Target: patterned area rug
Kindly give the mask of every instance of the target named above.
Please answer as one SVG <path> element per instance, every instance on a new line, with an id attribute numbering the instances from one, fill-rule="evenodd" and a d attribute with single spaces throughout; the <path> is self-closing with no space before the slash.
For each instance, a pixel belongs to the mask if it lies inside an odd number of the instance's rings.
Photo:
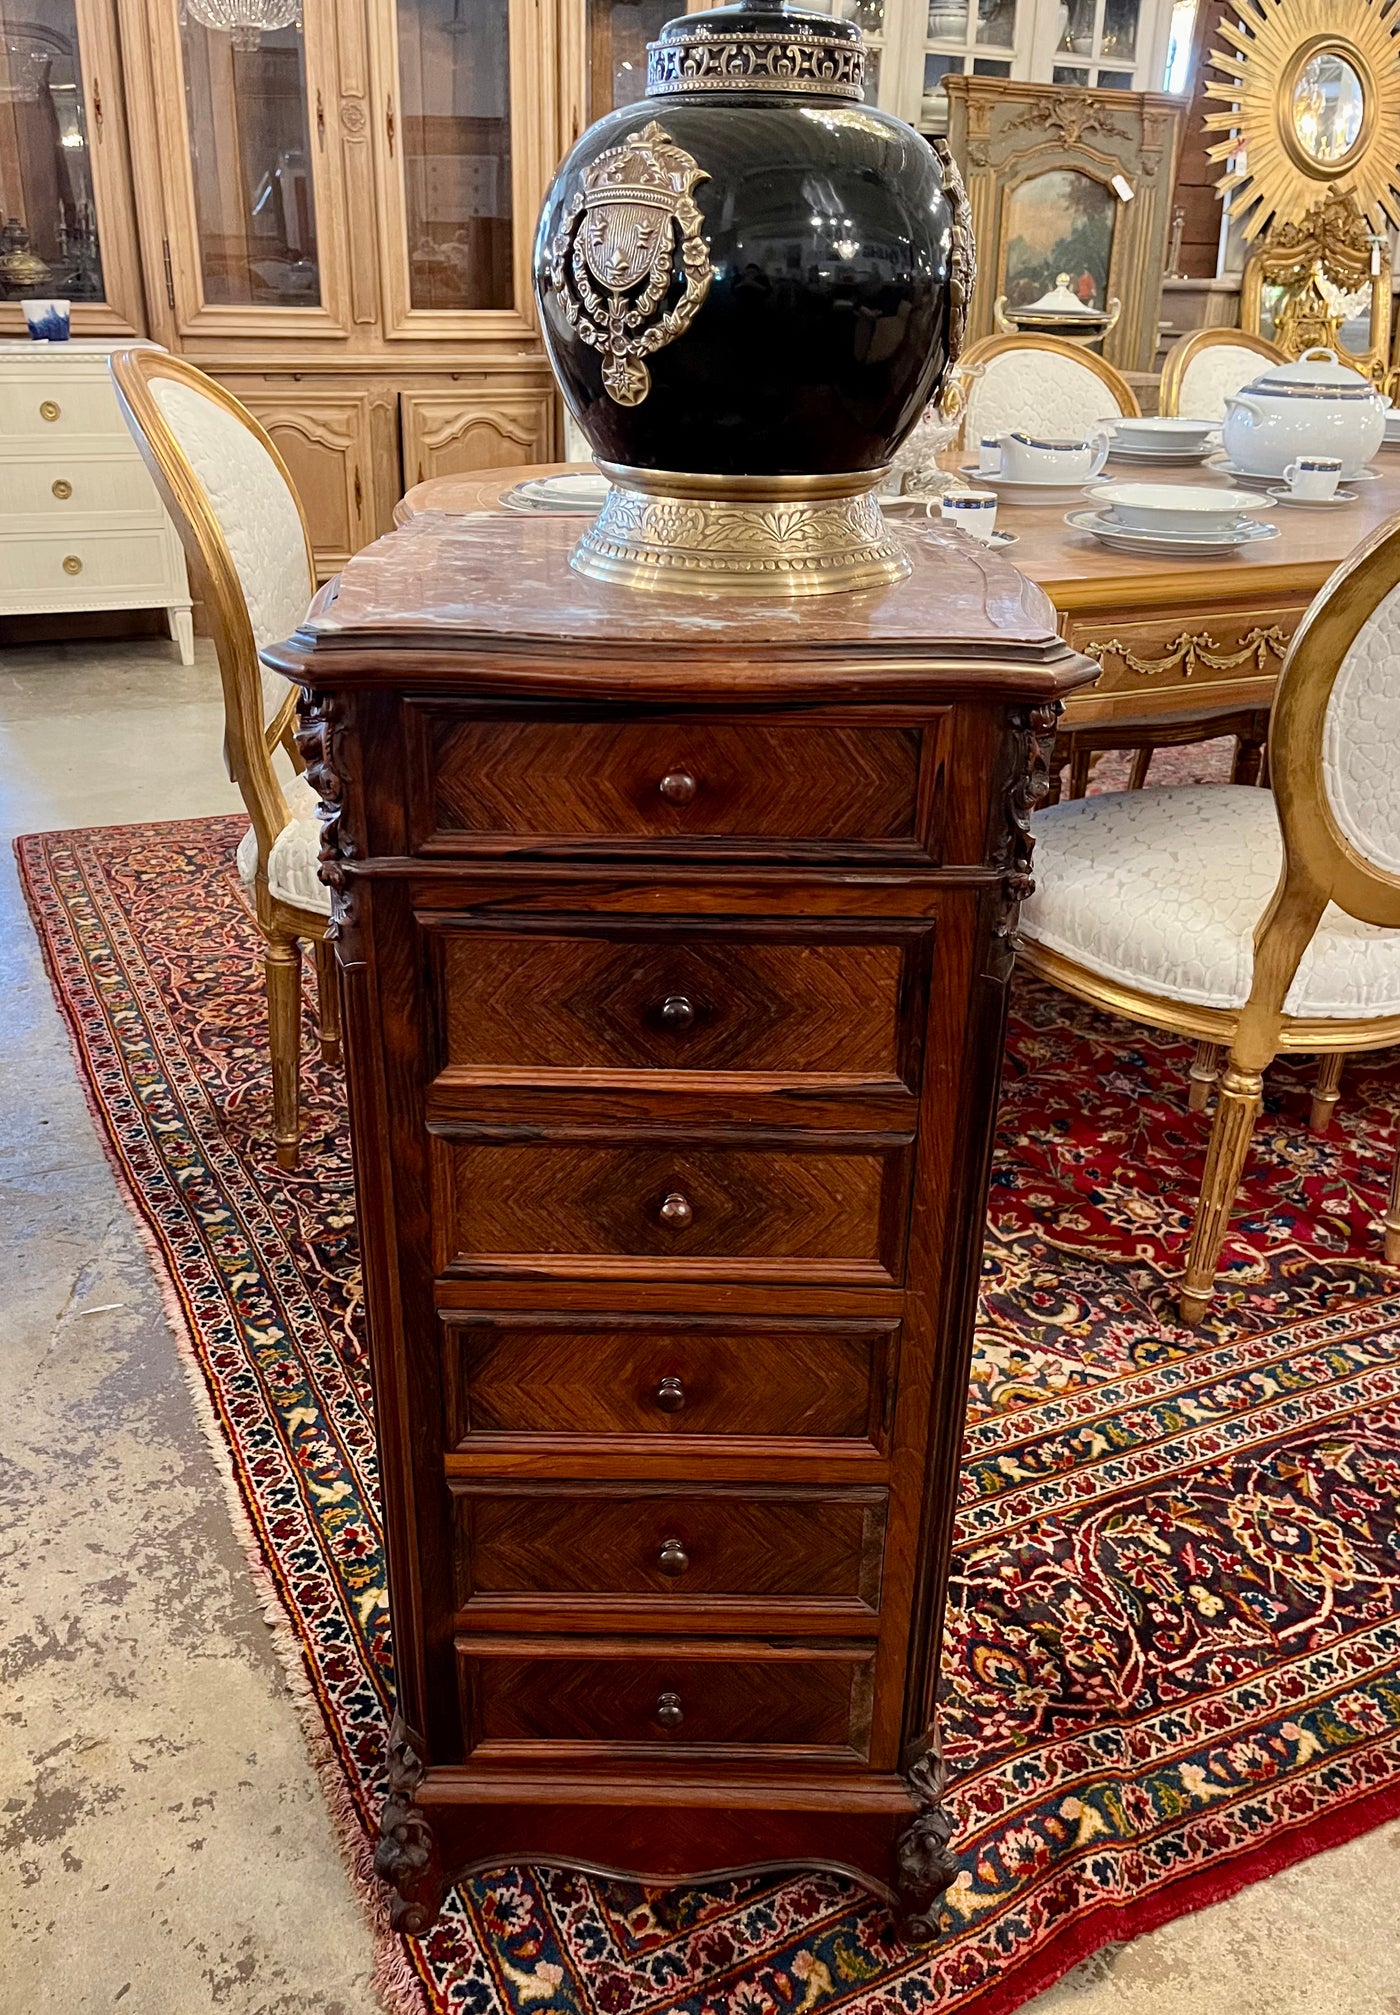
<path id="1" fill-rule="evenodd" d="M 382 1937 L 380 1984 L 397 2008 L 510 2015 L 912 2015 L 1013 2009 L 1095 1947 L 1159 1923 L 1400 1812 L 1400 1278 L 1380 1265 L 1378 1225 L 1400 1103 L 1400 1072 L 1386 1057 L 1349 1065 L 1335 1136 L 1320 1142 L 1306 1132 L 1307 1071 L 1276 1068 L 1216 1311 L 1199 1334 L 1176 1325 L 1170 1292 L 1203 1159 L 1207 1124 L 1184 1109 L 1186 1049 L 1022 985 L 1008 1062 L 946 1661 L 943 1719 L 963 1860 L 935 1946 L 903 1950 L 882 1907 L 828 1875 L 654 1895 L 626 1885 L 521 1870 L 471 1883 L 420 1944 Z M 307 1063 L 308 1129 L 301 1172 L 280 1174 L 268 1149 L 269 1087 L 256 939 L 235 892 L 231 862 L 238 820 L 48 834 L 18 843 L 30 899 L 100 1123 L 168 1282 L 172 1308 L 230 1452 L 257 1573 L 264 1576 L 353 1872 L 383 1928 L 368 1857 L 391 1679 L 346 1134 L 336 1074 Z"/>

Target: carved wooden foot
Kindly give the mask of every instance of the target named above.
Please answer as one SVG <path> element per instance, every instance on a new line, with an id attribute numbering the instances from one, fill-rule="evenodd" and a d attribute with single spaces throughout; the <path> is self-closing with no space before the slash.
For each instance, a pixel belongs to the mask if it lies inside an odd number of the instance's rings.
<path id="1" fill-rule="evenodd" d="M 389 1789 L 381 1814 L 379 1839 L 374 1856 L 375 1873 L 392 1889 L 390 1912 L 392 1929 L 407 1935 L 420 1935 L 429 1929 L 439 1913 L 447 1888 L 432 1831 L 424 1815 L 411 1800 L 425 1773 L 422 1739 L 396 1713 L 386 1745 Z"/>
<path id="2" fill-rule="evenodd" d="M 939 1935 L 941 1898 L 958 1871 L 958 1858 L 951 1846 L 953 1820 L 943 1801 L 947 1784 L 947 1773 L 936 1738 L 931 1746 L 905 1773 L 906 1781 L 922 1808 L 895 1842 L 894 1885 L 902 1904 L 900 1930 L 910 1943 L 924 1943 Z"/>

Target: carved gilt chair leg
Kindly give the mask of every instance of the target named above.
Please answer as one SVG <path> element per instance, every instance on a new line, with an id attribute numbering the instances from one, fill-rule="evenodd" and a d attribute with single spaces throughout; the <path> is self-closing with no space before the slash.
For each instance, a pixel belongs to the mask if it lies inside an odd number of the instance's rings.
<path id="1" fill-rule="evenodd" d="M 1150 746 L 1143 746 L 1134 751 L 1128 784 L 1129 791 L 1139 791 L 1145 787 L 1154 751 Z"/>
<path id="2" fill-rule="evenodd" d="M 1391 1183 L 1387 1207 L 1383 1219 L 1384 1241 L 1384 1260 L 1389 1265 L 1400 1266 L 1400 1147 L 1398 1147 L 1392 1170 Z"/>
<path id="3" fill-rule="evenodd" d="M 289 1171 L 297 1166 L 299 1138 L 299 1083 L 301 1000 L 301 951 L 298 939 L 272 938 L 266 944 L 264 961 L 273 1085 L 273 1132 L 278 1166 Z"/>
<path id="4" fill-rule="evenodd" d="M 1217 1083 L 1226 1052 L 1225 1046 L 1200 1040 L 1196 1046 L 1195 1054 L 1189 1073 L 1188 1109 L 1192 1111 L 1202 1111 L 1207 1108 L 1212 1093 Z"/>
<path id="5" fill-rule="evenodd" d="M 321 1055 L 327 1063 L 338 1063 L 341 1053 L 341 1029 L 337 963 L 333 943 L 322 937 L 315 946 Z"/>
<path id="6" fill-rule="evenodd" d="M 1345 1053 L 1337 1051 L 1324 1054 L 1319 1060 L 1317 1074 L 1312 1092 L 1309 1125 L 1315 1135 L 1325 1134 L 1330 1128 L 1340 1093 L 1340 1087 L 1345 1061 Z"/>
<path id="7" fill-rule="evenodd" d="M 1211 1296 L 1219 1260 L 1237 1194 L 1254 1126 L 1262 1105 L 1263 1073 L 1240 1069 L 1232 1060 L 1224 1069 L 1179 1301 L 1180 1319 L 1188 1325 L 1199 1323 Z"/>

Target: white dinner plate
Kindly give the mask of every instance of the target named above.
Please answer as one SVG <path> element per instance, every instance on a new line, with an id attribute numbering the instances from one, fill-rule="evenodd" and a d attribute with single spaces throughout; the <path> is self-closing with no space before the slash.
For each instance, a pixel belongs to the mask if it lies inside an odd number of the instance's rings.
<path id="1" fill-rule="evenodd" d="M 1122 447 L 1115 444 L 1109 450 L 1109 460 L 1145 466 L 1170 467 L 1202 466 L 1213 451 L 1209 446 L 1197 450 L 1171 449 L 1150 450 Z"/>
<path id="2" fill-rule="evenodd" d="M 1280 474 L 1262 475 L 1239 468 L 1221 454 L 1212 458 L 1206 466 L 1237 481 L 1270 490 L 1278 487 L 1283 480 Z M 1380 479 L 1380 472 L 1369 468 L 1362 468 L 1354 471 L 1343 471 L 1340 480 L 1346 484 Z"/>
<path id="3" fill-rule="evenodd" d="M 600 473 L 572 472 L 541 478 L 527 479 L 504 494 L 499 501 L 508 509 L 530 513 L 591 515 L 601 508 L 608 493 L 609 483 Z"/>
<path id="4" fill-rule="evenodd" d="M 1084 531 L 1111 548 L 1144 556 L 1181 558 L 1226 557 L 1256 543 L 1277 538 L 1279 529 L 1271 524 L 1241 522 L 1228 538 L 1201 539 L 1190 535 L 1146 533 L 1127 529 L 1115 523 L 1107 513 L 1093 509 L 1068 513 L 1065 522 L 1073 529 Z"/>
<path id="5" fill-rule="evenodd" d="M 1030 482 L 998 474 L 985 474 L 974 467 L 962 473 L 976 476 L 978 486 L 984 485 L 996 491 L 1011 503 L 1061 503 L 1083 495 L 1087 482 L 1098 481 L 1097 477 L 1069 479 L 1050 482 Z"/>

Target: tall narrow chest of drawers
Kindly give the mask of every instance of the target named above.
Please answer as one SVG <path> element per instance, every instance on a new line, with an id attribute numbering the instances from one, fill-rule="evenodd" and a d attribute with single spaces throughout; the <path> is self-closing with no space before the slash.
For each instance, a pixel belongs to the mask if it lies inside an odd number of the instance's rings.
<path id="1" fill-rule="evenodd" d="M 0 341 L 0 616 L 162 607 L 184 665 L 194 661 L 191 598 L 183 550 L 118 407 L 108 361 L 111 351 L 131 346 L 130 341 L 75 339 L 69 342 Z"/>
<path id="2" fill-rule="evenodd" d="M 1004 562 L 936 528 L 915 538 L 913 577 L 890 592 L 792 603 L 637 595 L 574 577 L 569 521 L 426 515 L 356 557 L 270 662 L 304 686 L 302 744 L 321 799 L 340 969 L 381 1460 L 397 1695 L 379 1861 L 403 1929 L 426 1929 L 455 1875 L 515 1860 L 579 1864 L 666 1880 L 761 1864 L 845 1868 L 898 1905 L 910 1936 L 927 1934 L 952 1867 L 934 1722 L 936 1676 L 1014 916 L 1029 879 L 1028 815 L 1043 781 L 1060 696 L 1096 672 L 1057 640 L 1050 606 Z"/>

